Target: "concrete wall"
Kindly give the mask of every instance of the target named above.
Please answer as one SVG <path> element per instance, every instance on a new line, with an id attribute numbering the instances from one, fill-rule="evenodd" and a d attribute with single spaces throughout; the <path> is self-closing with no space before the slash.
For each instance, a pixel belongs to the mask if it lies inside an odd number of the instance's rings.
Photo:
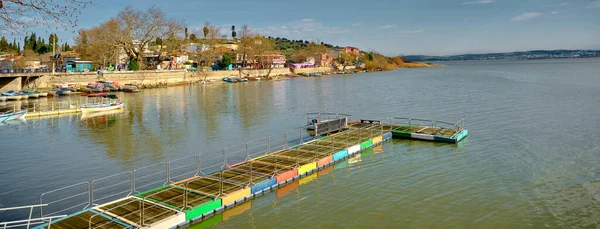
<path id="1" fill-rule="evenodd" d="M 294 73 L 298 74 L 300 73 L 304 73 L 321 72 L 332 72 L 333 70 L 332 68 L 328 67 L 316 67 L 312 68 L 300 68 L 294 69 Z"/>
<path id="2" fill-rule="evenodd" d="M 22 84 L 22 77 L 0 77 L 0 92 L 3 92 L 11 90 L 21 90 Z"/>
<path id="3" fill-rule="evenodd" d="M 181 84 L 191 82 L 196 82 L 202 80 L 206 77 L 207 80 L 220 80 L 224 77 L 240 77 L 240 72 L 236 70 L 224 71 L 198 72 L 188 72 L 184 70 L 177 70 L 173 71 L 140 71 L 132 72 L 128 71 L 116 72 L 107 72 L 100 75 L 94 72 L 82 73 L 59 73 L 55 74 L 41 73 L 46 74 L 29 83 L 30 86 L 41 88 L 51 88 L 54 84 L 65 83 L 76 83 L 82 85 L 87 85 L 87 83 L 101 80 L 106 81 L 115 81 L 121 84 L 141 84 L 145 85 L 168 84 Z M 246 70 L 242 71 L 241 76 L 265 76 L 268 74 L 271 76 L 279 76 L 293 73 L 288 68 L 272 69 L 269 74 L 269 70 Z M 22 90 L 21 78 L 2 77 L 0 80 L 0 91 L 15 90 Z M 326 67 L 318 68 L 306 68 L 296 69 L 294 73 L 315 72 L 331 72 L 333 69 Z"/>

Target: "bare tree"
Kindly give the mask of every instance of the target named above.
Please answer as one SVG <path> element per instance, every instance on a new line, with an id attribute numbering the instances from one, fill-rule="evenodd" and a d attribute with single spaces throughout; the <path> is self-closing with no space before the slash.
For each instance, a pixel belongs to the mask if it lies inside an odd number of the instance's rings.
<path id="1" fill-rule="evenodd" d="M 126 53 L 130 60 L 135 60 L 141 63 L 142 55 L 150 41 L 160 38 L 172 38 L 181 33 L 184 27 L 182 22 L 171 18 L 167 18 L 163 11 L 156 7 L 152 7 L 145 11 L 138 11 L 128 6 L 116 16 L 98 26 L 88 30 L 81 30 L 80 35 L 87 34 L 87 43 L 96 45 L 103 45 L 109 49 L 122 49 Z"/>
<path id="2" fill-rule="evenodd" d="M 210 67 L 213 62 L 217 56 L 222 54 L 216 47 L 220 42 L 222 34 L 221 32 L 221 28 L 216 26 L 212 25 L 207 21 L 201 31 L 206 37 L 200 43 L 204 46 L 202 50 L 198 50 L 195 56 L 196 62 L 201 64 L 202 69 L 196 73 L 202 76 L 205 82 L 208 75 L 205 67 Z M 198 30 L 197 33 L 201 33 Z"/>
<path id="3" fill-rule="evenodd" d="M 71 28 L 77 25 L 82 9 L 92 4 L 92 0 L 54 0 L 50 1 L 46 0 L 0 0 L 0 34 L 7 33 L 16 34 L 31 26 L 46 25 L 46 26 L 55 25 L 57 29 L 63 29 Z"/>

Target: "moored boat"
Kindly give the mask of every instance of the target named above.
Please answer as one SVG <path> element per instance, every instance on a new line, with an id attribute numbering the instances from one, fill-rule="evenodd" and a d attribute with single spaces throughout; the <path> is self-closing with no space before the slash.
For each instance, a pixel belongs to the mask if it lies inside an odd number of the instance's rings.
<path id="1" fill-rule="evenodd" d="M 21 100 L 21 96 L 19 95 L 14 95 L 10 96 L 6 96 L 6 100 Z"/>
<path id="2" fill-rule="evenodd" d="M 221 79 L 224 81 L 230 83 L 234 83 L 238 82 L 235 78 L 225 77 Z"/>
<path id="3" fill-rule="evenodd" d="M 81 109 L 82 113 L 100 112 L 114 110 L 123 108 L 124 104 L 123 102 L 113 102 L 111 103 L 95 103 L 82 105 L 80 109 Z"/>
<path id="4" fill-rule="evenodd" d="M 0 96 L 0 101 L 6 101 L 7 99 L 7 97 L 5 96 Z"/>
<path id="5" fill-rule="evenodd" d="M 122 91 L 126 93 L 137 93 L 141 91 L 140 89 L 136 88 L 123 88 Z"/>
<path id="6" fill-rule="evenodd" d="M 31 90 L 24 90 L 21 92 L 29 96 L 27 97 L 29 98 L 39 98 L 39 93 L 36 92 Z"/>
<path id="7" fill-rule="evenodd" d="M 24 119 L 27 113 L 27 110 L 19 110 L 21 111 L 2 113 L 0 113 L 0 122 L 3 122 L 18 119 Z"/>
<path id="8" fill-rule="evenodd" d="M 39 95 L 39 97 L 47 97 L 48 95 L 48 93 L 46 92 L 37 92 Z"/>
<path id="9" fill-rule="evenodd" d="M 56 92 L 57 95 L 61 95 L 61 96 L 65 95 L 69 95 L 73 92 L 67 89 L 62 89 L 64 90 L 60 90 Z"/>
<path id="10" fill-rule="evenodd" d="M 80 96 L 95 97 L 105 97 L 109 94 L 105 93 L 95 93 L 93 94 L 83 94 Z"/>
<path id="11" fill-rule="evenodd" d="M 236 80 L 239 82 L 244 82 L 248 81 L 248 79 L 244 78 L 237 78 Z"/>
<path id="12" fill-rule="evenodd" d="M 55 96 L 56 96 L 56 92 L 51 90 L 49 91 L 44 92 L 48 94 L 46 95 L 52 97 Z"/>

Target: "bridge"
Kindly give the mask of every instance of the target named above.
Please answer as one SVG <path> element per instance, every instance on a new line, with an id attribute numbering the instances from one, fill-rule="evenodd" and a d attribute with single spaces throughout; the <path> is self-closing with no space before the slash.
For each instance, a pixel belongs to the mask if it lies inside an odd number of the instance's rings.
<path id="1" fill-rule="evenodd" d="M 22 90 L 26 85 L 35 84 L 35 80 L 43 76 L 43 75 L 52 74 L 51 70 L 45 69 L 28 70 L 28 69 L 4 69 L 0 71 L 0 91 L 2 92 L 10 90 Z"/>

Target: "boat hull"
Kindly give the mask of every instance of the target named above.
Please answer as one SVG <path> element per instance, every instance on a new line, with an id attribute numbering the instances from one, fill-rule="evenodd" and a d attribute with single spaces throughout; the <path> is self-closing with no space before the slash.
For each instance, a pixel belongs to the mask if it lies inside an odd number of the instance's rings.
<path id="1" fill-rule="evenodd" d="M 9 100 L 20 100 L 21 98 L 21 96 L 17 95 L 13 96 L 6 96 L 6 99 Z"/>
<path id="2" fill-rule="evenodd" d="M 44 92 L 39 92 L 39 96 L 42 97 L 47 97 L 48 95 L 48 93 Z"/>
<path id="3" fill-rule="evenodd" d="M 80 108 L 83 114 L 88 113 L 99 112 L 115 110 L 124 108 L 123 107 L 123 104 L 122 103 L 120 104 L 111 106 L 103 107 L 84 107 Z"/>
<path id="4" fill-rule="evenodd" d="M 6 101 L 7 99 L 7 97 L 5 96 L 0 96 L 0 101 Z"/>
<path id="5" fill-rule="evenodd" d="M 3 122 L 18 119 L 24 119 L 27 113 L 27 110 L 22 110 L 17 112 L 6 114 L 1 114 L 0 117 L 0 122 Z"/>

